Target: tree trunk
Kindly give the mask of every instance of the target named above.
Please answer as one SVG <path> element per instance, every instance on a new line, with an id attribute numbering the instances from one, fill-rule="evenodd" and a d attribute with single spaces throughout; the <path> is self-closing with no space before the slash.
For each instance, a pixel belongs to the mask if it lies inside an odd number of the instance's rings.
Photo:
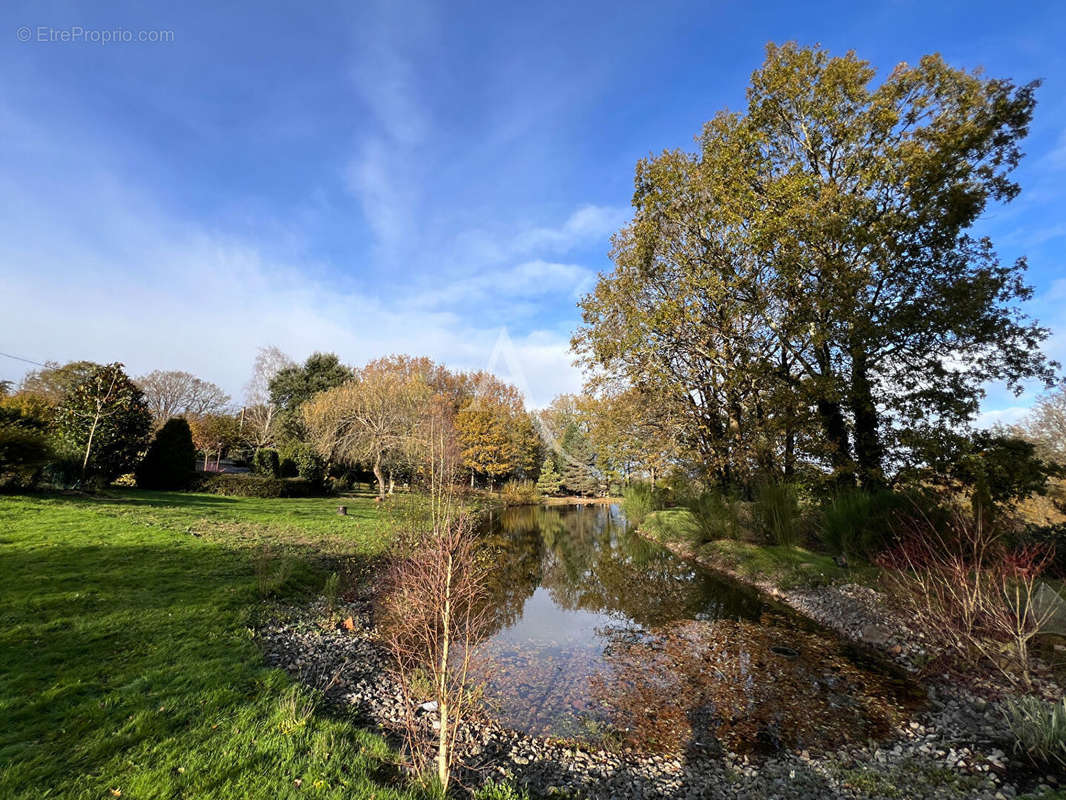
<path id="1" fill-rule="evenodd" d="M 449 719 L 448 662 L 451 628 L 451 590 L 453 563 L 450 552 L 447 559 L 442 615 L 441 646 L 438 681 L 438 707 L 440 719 L 440 728 L 438 742 L 438 777 L 442 790 L 446 795 L 449 779 Z"/>
<path id="2" fill-rule="evenodd" d="M 871 490 L 883 487 L 885 483 L 883 469 L 883 450 L 878 434 L 878 414 L 873 398 L 867 369 L 866 354 L 857 348 L 852 353 L 851 408 L 854 419 L 854 435 L 855 451 L 859 481 L 864 489 Z"/>
<path id="3" fill-rule="evenodd" d="M 388 471 L 388 494 L 391 496 L 394 492 L 394 474 L 391 468 Z"/>
<path id="4" fill-rule="evenodd" d="M 823 430 L 831 446 L 830 459 L 834 474 L 835 481 L 842 486 L 854 486 L 854 465 L 851 455 L 847 430 L 840 403 L 836 401 L 819 398 L 817 402 L 817 410 L 822 423 Z"/>
<path id="5" fill-rule="evenodd" d="M 84 480 L 86 474 L 87 466 L 90 457 L 91 449 L 94 437 L 100 418 L 100 414 L 98 413 L 93 417 L 93 422 L 90 428 L 90 432 L 83 461 L 82 470 L 82 477 Z"/>
<path id="6" fill-rule="evenodd" d="M 384 477 L 381 468 L 381 455 L 379 452 L 375 457 L 373 468 L 373 473 L 377 482 L 378 488 L 378 495 L 379 499 L 384 500 L 385 494 L 385 490 Z"/>

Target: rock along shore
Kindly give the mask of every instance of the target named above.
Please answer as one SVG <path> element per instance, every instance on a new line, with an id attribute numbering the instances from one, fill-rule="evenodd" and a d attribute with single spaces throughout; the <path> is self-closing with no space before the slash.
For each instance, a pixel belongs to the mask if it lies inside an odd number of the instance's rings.
<path id="1" fill-rule="evenodd" d="M 904 722 L 887 740 L 825 752 L 784 752 L 761 760 L 728 752 L 714 758 L 639 752 L 631 749 L 603 750 L 569 742 L 533 737 L 507 730 L 490 721 L 471 723 L 461 732 L 465 759 L 474 771 L 468 784 L 488 779 L 507 780 L 536 797 L 625 798 L 984 798 L 1002 800 L 1018 796 L 1023 784 L 1038 796 L 1051 793 L 1057 777 L 1034 775 L 1010 755 L 1010 741 L 998 706 L 958 688 L 932 686 L 927 708 Z M 268 663 L 286 670 L 300 682 L 322 691 L 325 702 L 340 712 L 394 733 L 405 714 L 402 696 L 387 670 L 386 654 L 370 623 L 369 606 L 362 602 L 343 604 L 334 614 L 352 619 L 352 627 L 324 624 L 328 614 L 323 602 L 303 606 L 283 608 L 257 632 Z M 421 723 L 432 729 L 436 712 L 417 709 Z M 811 603 L 823 617 L 830 614 L 830 601 Z M 841 624 L 854 632 L 858 620 Z"/>

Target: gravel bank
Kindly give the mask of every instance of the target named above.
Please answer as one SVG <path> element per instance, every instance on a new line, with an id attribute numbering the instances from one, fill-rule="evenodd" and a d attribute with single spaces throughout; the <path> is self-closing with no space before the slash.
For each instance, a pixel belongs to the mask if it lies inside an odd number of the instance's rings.
<path id="1" fill-rule="evenodd" d="M 998 706 L 955 688 L 933 687 L 927 709 L 904 722 L 887 741 L 825 753 L 786 753 L 760 760 L 726 752 L 722 757 L 690 759 L 630 751 L 594 750 L 564 742 L 534 738 L 503 729 L 493 723 L 473 724 L 463 733 L 467 755 L 483 777 L 506 778 L 536 797 L 629 798 L 983 798 L 1002 800 L 1018 796 L 1022 785 L 1039 795 L 1051 793 L 1056 776 L 1034 776 L 1010 756 L 1010 744 Z M 349 713 L 386 730 L 393 729 L 403 714 L 402 698 L 384 669 L 385 656 L 370 624 L 367 606 L 358 602 L 338 608 L 339 617 L 352 617 L 353 629 L 324 626 L 325 608 L 321 603 L 283 609 L 275 620 L 257 632 L 269 664 L 283 668 L 299 680 L 323 691 L 326 701 L 342 713 Z M 823 593 L 811 606 L 828 615 L 829 606 Z M 419 711 L 425 725 L 433 726 L 435 713 Z M 840 586 L 843 598 L 852 598 L 854 589 Z M 854 631 L 858 617 L 847 625 Z"/>

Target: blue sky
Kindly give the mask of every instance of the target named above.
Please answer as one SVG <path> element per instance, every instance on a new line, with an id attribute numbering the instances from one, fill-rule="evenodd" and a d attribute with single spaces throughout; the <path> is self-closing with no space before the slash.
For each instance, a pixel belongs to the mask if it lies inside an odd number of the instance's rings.
<path id="1" fill-rule="evenodd" d="M 275 344 L 298 359 L 315 350 L 333 350 L 351 364 L 396 351 L 424 354 L 458 368 L 494 368 L 521 383 L 535 406 L 581 385 L 566 348 L 577 319 L 576 300 L 608 266 L 609 237 L 627 218 L 635 160 L 663 148 L 690 147 L 702 123 L 723 107 L 741 108 L 749 75 L 761 62 L 766 41 L 819 42 L 838 53 L 852 48 L 882 71 L 937 50 L 952 64 L 1022 81 L 1044 78 L 1015 203 L 991 210 L 982 224 L 1006 258 L 1028 255 L 1037 296 L 1031 311 L 1056 331 L 1048 351 L 1066 362 L 1066 218 L 1066 8 L 1055 3 L 786 3 L 288 3 L 68 4 L 37 1 L 4 3 L 0 26 L 0 351 L 38 360 L 122 360 L 134 375 L 155 368 L 188 369 L 239 396 L 258 346 Z M 1012 419 L 1028 403 L 992 386 L 983 419 Z M 170 42 L 93 42 L 88 32 L 166 31 Z M 18 379 L 28 365 L 0 357 L 0 379 Z M 82 41 L 42 41 L 72 32 L 80 25 Z"/>

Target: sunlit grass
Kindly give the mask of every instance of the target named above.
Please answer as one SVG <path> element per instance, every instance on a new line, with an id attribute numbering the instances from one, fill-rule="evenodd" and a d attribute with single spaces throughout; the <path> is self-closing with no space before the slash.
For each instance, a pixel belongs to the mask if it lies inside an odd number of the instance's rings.
<path id="1" fill-rule="evenodd" d="M 284 595 L 320 588 L 328 573 L 311 557 L 317 550 L 365 561 L 381 553 L 388 537 L 370 498 L 349 498 L 346 518 L 335 515 L 336 500 L 252 499 L 128 491 L 102 499 L 62 497 L 1 497 L 0 511 L 0 797 L 268 798 L 291 797 L 411 797 L 399 778 L 383 738 L 325 713 L 311 693 L 294 685 L 282 672 L 266 668 L 251 629 L 262 591 L 255 567 L 265 544 L 296 564 L 274 590 Z"/>

